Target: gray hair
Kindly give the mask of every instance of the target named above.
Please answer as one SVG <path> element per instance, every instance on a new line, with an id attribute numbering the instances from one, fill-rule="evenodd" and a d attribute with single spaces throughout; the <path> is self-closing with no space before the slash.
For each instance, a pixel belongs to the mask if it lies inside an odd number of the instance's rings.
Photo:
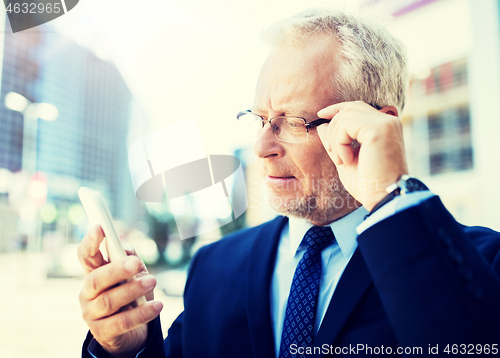
<path id="1" fill-rule="evenodd" d="M 339 42 L 341 49 L 340 53 L 341 59 L 336 72 L 332 77 L 332 84 L 336 90 L 335 102 L 355 101 L 360 100 L 379 108 L 392 105 L 400 110 L 404 107 L 408 77 L 406 49 L 403 43 L 390 34 L 388 30 L 379 25 L 355 15 L 338 10 L 322 9 L 308 9 L 292 17 L 281 21 L 271 26 L 263 35 L 265 41 L 276 47 L 286 45 L 301 48 L 313 38 L 319 35 L 326 35 L 332 37 Z"/>

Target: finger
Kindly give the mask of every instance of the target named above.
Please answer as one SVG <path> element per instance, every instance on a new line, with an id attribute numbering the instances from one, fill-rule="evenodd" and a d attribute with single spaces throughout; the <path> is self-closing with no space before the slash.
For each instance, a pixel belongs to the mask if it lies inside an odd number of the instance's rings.
<path id="1" fill-rule="evenodd" d="M 123 281 L 132 277 L 140 271 L 141 267 L 141 263 L 139 258 L 135 256 L 129 256 L 120 261 L 108 264 L 97 269 L 89 273 L 85 278 L 84 285 L 80 296 L 85 300 L 89 301 L 95 299 L 98 295 Z"/>
<path id="2" fill-rule="evenodd" d="M 317 132 L 323 145 L 328 152 L 331 151 L 330 141 L 328 139 L 328 124 L 323 124 L 317 127 Z"/>
<path id="3" fill-rule="evenodd" d="M 124 311 L 99 321 L 99 325 L 94 326 L 91 330 L 92 334 L 96 337 L 102 336 L 102 334 L 106 334 L 108 336 L 120 336 L 156 318 L 163 308 L 163 304 L 158 301 L 152 301 L 131 310 Z"/>
<path id="4" fill-rule="evenodd" d="M 103 257 L 99 247 L 102 242 L 104 238 L 104 234 L 100 226 L 96 225 L 90 229 L 79 244 L 77 254 L 80 262 L 86 274 L 87 274 L 95 269 L 108 263 Z"/>
<path id="5" fill-rule="evenodd" d="M 334 117 L 335 117 L 335 115 L 339 113 L 339 111 L 346 107 L 351 102 L 341 102 L 324 108 L 317 112 L 317 115 L 321 118 L 325 118 L 330 119 Z"/>
<path id="6" fill-rule="evenodd" d="M 354 161 L 355 158 L 352 146 L 350 145 L 340 145 L 336 148 L 339 157 L 343 164 L 347 165 L 351 165 Z"/>
<path id="7" fill-rule="evenodd" d="M 127 243 L 122 243 L 122 245 L 128 256 L 129 255 L 134 255 L 138 256 L 136 251 L 134 247 L 131 244 Z"/>
<path id="8" fill-rule="evenodd" d="M 137 275 L 137 277 L 141 277 L 146 275 L 149 273 L 147 267 L 142 259 L 138 254 L 135 249 L 131 244 L 127 243 L 124 243 L 122 244 L 128 256 L 137 256 L 141 261 L 141 270 Z"/>
<path id="9" fill-rule="evenodd" d="M 341 165 L 343 164 L 340 158 L 337 154 L 331 140 L 332 136 L 332 129 L 335 124 L 331 122 L 328 124 L 324 124 L 317 127 L 317 131 L 321 141 L 330 157 L 335 165 Z"/>
<path id="10" fill-rule="evenodd" d="M 139 279 L 133 280 L 101 293 L 98 297 L 89 304 L 86 319 L 95 320 L 112 315 L 118 311 L 123 307 L 133 302 L 139 298 L 152 292 L 157 282 L 154 276 L 149 275 Z"/>
<path id="11" fill-rule="evenodd" d="M 353 164 L 354 159 L 354 150 L 353 143 L 356 140 L 348 134 L 345 127 L 339 124 L 335 131 L 334 138 L 334 149 L 342 162 L 347 165 Z"/>

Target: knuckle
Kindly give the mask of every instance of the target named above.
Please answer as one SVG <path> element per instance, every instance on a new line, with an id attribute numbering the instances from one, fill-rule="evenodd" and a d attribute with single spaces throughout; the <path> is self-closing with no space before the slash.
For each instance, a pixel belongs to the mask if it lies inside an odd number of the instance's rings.
<path id="1" fill-rule="evenodd" d="M 123 285 L 123 286 L 126 290 L 126 296 L 128 297 L 132 297 L 135 293 L 137 290 L 138 286 L 138 282 L 135 280 L 133 280 Z"/>
<path id="2" fill-rule="evenodd" d="M 109 276 L 113 278 L 113 280 L 118 281 L 119 281 L 123 280 L 127 278 L 127 274 L 124 272 L 122 262 L 121 262 L 113 264 L 112 262 L 109 267 Z"/>
<path id="3" fill-rule="evenodd" d="M 82 288 L 80 291 L 78 296 L 80 304 L 82 305 L 83 303 L 87 301 L 86 299 L 85 288 Z"/>
<path id="4" fill-rule="evenodd" d="M 81 315 L 83 319 L 87 324 L 90 328 L 95 322 L 95 316 L 93 313 L 91 304 L 89 304 L 81 307 L 82 311 L 81 310 Z"/>
<path id="5" fill-rule="evenodd" d="M 122 331 L 127 332 L 125 331 L 130 331 L 132 326 L 131 320 L 128 314 L 124 314 L 129 312 L 124 312 L 123 314 L 119 315 L 118 325 Z"/>
<path id="6" fill-rule="evenodd" d="M 149 320 L 149 316 L 148 312 L 147 307 L 141 307 L 138 311 L 138 318 L 141 323 L 145 323 Z"/>
<path id="7" fill-rule="evenodd" d="M 119 282 L 126 278 L 126 276 L 124 276 L 121 263 L 109 263 L 107 268 L 107 272 L 106 273 L 109 280 L 109 281 L 118 283 Z"/>
<path id="8" fill-rule="evenodd" d="M 89 325 L 89 324 L 92 320 L 91 321 L 91 316 L 89 312 L 90 311 L 86 309 L 82 309 L 82 317 L 85 322 Z"/>
<path id="9" fill-rule="evenodd" d="M 105 313 L 112 312 L 113 310 L 113 302 L 110 296 L 107 292 L 103 293 L 99 296 L 99 302 L 101 310 L 105 312 Z"/>
<path id="10" fill-rule="evenodd" d="M 81 312 L 82 318 L 83 318 L 86 323 L 87 321 L 88 316 L 89 318 L 88 310 L 82 307 L 82 314 Z"/>
<path id="11" fill-rule="evenodd" d="M 96 279 L 95 275 L 88 275 L 87 278 L 87 285 L 92 291 L 93 292 L 98 292 L 99 288 L 99 284 L 97 279 Z"/>

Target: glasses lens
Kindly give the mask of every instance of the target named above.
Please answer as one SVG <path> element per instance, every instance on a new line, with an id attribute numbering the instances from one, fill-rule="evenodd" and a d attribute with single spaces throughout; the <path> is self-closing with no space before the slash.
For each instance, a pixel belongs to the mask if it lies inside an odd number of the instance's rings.
<path id="1" fill-rule="evenodd" d="M 277 117 L 272 120 L 273 127 L 273 131 L 277 137 L 281 140 L 285 142 L 295 143 L 300 142 L 307 140 L 307 130 L 305 125 L 305 121 L 299 117 Z"/>
<path id="2" fill-rule="evenodd" d="M 239 114 L 238 114 L 237 118 L 242 127 L 242 131 L 245 132 L 249 132 L 255 134 L 257 133 L 260 128 L 262 128 L 264 122 L 262 121 L 261 117 L 249 112 L 243 112 Z"/>

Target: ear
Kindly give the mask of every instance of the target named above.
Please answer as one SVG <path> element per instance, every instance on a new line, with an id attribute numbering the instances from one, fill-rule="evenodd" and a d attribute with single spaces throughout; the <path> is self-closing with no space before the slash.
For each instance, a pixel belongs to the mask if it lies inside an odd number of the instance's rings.
<path id="1" fill-rule="evenodd" d="M 391 115 L 397 117 L 398 117 L 398 111 L 396 107 L 392 106 L 386 106 L 380 110 L 380 112 Z"/>

